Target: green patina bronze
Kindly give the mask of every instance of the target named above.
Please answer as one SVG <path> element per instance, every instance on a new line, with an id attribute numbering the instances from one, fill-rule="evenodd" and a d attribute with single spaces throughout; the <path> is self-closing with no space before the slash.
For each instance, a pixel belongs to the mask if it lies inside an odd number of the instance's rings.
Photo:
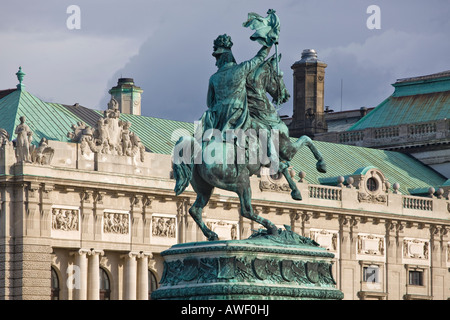
<path id="1" fill-rule="evenodd" d="M 343 295 L 335 286 L 335 281 L 332 275 L 332 260 L 334 255 L 322 248 L 314 241 L 293 232 L 289 226 L 279 229 L 270 221 L 254 213 L 251 203 L 250 176 L 259 173 L 262 167 L 270 167 L 273 174 L 282 173 L 289 183 L 292 199 L 302 200 L 300 192 L 288 171 L 289 163 L 302 146 L 308 146 L 317 161 L 316 167 L 319 172 L 326 172 L 325 161 L 308 136 L 304 136 L 295 141 L 289 137 L 288 128 L 280 118 L 268 95 L 277 106 L 287 101 L 290 96 L 279 71 L 279 62 L 281 55 L 276 54 L 267 58 L 272 46 L 277 44 L 280 27 L 279 20 L 274 10 L 270 10 L 265 18 L 251 12 L 243 26 L 256 30 L 250 38 L 263 46 L 252 59 L 237 64 L 233 55 L 231 38 L 225 34 L 218 37 L 214 42 L 214 55 L 218 69 L 210 78 L 207 100 L 207 108 L 193 136 L 181 137 L 175 146 L 173 154 L 173 173 L 176 180 L 175 192 L 178 196 L 191 184 L 198 197 L 188 211 L 209 241 L 174 245 L 162 253 L 164 260 L 164 270 L 160 288 L 151 294 L 153 299 L 342 299 Z M 247 239 L 239 240 L 220 241 L 216 233 L 209 229 L 202 219 L 202 212 L 212 194 L 215 187 L 235 192 L 240 200 L 240 215 L 265 226 Z M 251 155 L 265 153 L 266 158 L 256 157 Z"/>
<path id="2" fill-rule="evenodd" d="M 320 247 L 311 239 L 300 236 L 292 231 L 287 225 L 285 230 L 279 229 L 276 235 L 270 235 L 263 231 L 259 231 L 246 240 L 189 243 L 176 245 L 162 253 L 164 257 L 164 273 L 160 283 L 160 288 L 153 292 L 152 299 L 202 299 L 229 300 L 248 299 L 269 300 L 288 299 L 342 299 L 344 294 L 335 288 L 336 283 L 332 274 L 332 262 L 333 254 Z"/>
<path id="3" fill-rule="evenodd" d="M 317 171 L 326 172 L 326 166 L 321 154 L 315 147 L 310 138 L 305 135 L 294 142 L 290 142 L 288 129 L 267 97 L 266 93 L 270 94 L 277 105 L 285 102 L 290 98 L 281 75 L 276 68 L 281 57 L 277 55 L 265 60 L 273 44 L 277 44 L 279 31 L 279 20 L 274 10 L 269 10 L 266 19 L 250 12 L 248 21 L 243 26 L 257 30 L 251 38 L 264 45 L 251 60 L 237 64 L 231 49 L 233 45 L 231 38 L 225 34 L 218 37 L 214 42 L 214 55 L 218 69 L 210 78 L 207 100 L 208 110 L 204 113 L 194 136 L 181 137 L 175 146 L 173 158 L 178 159 L 185 157 L 185 161 L 179 162 L 175 161 L 173 167 L 174 177 L 176 181 L 175 192 L 178 196 L 191 184 L 197 194 L 197 198 L 189 212 L 208 240 L 218 240 L 218 236 L 206 226 L 202 219 L 202 211 L 208 202 L 215 187 L 235 192 L 239 196 L 242 216 L 257 222 L 264 226 L 269 234 L 275 234 L 278 230 L 272 222 L 255 214 L 251 205 L 250 175 L 258 174 L 262 166 L 275 166 L 275 172 L 281 172 L 287 180 L 292 191 L 292 199 L 302 200 L 300 193 L 288 172 L 289 162 L 303 145 L 308 146 L 317 160 Z M 266 153 L 269 162 L 263 162 L 260 157 L 255 161 L 250 161 L 250 155 Z M 258 143 L 250 143 L 252 136 L 256 131 Z M 239 132 L 249 133 L 244 140 L 238 137 Z M 261 132 L 265 133 L 267 143 L 263 146 Z M 219 153 L 224 155 L 221 162 L 215 161 Z M 239 161 L 237 154 L 243 155 L 243 161 Z"/>
<path id="4" fill-rule="evenodd" d="M 270 9 L 266 18 L 253 13 L 249 14 L 249 19 L 243 25 L 256 30 L 251 39 L 264 45 L 251 60 L 237 64 L 231 50 L 233 45 L 230 37 L 225 34 L 218 37 L 214 42 L 214 56 L 216 60 L 217 72 L 211 76 L 207 98 L 208 109 L 204 114 L 194 136 L 181 137 L 174 148 L 173 159 L 185 158 L 182 162 L 174 161 L 173 170 L 176 181 L 175 191 L 178 196 L 191 184 L 197 194 L 197 198 L 189 212 L 209 241 L 218 240 L 218 236 L 207 227 L 202 219 L 202 212 L 216 187 L 235 192 L 239 196 L 241 207 L 241 215 L 263 225 L 269 234 L 275 234 L 278 230 L 272 222 L 255 214 L 251 205 L 250 175 L 258 174 L 262 166 L 276 167 L 273 173 L 281 172 L 287 180 L 292 191 L 292 199 L 301 200 L 301 195 L 295 183 L 288 172 L 289 162 L 304 144 L 311 150 L 317 161 L 317 171 L 326 172 L 325 162 L 309 137 L 303 136 L 293 143 L 289 138 L 288 129 L 267 97 L 266 93 L 270 94 L 277 105 L 285 102 L 290 98 L 281 75 L 276 68 L 281 57 L 277 55 L 265 60 L 273 44 L 277 44 L 279 29 L 279 20 L 274 11 Z M 263 153 L 268 156 L 264 162 L 259 156 L 256 161 L 251 161 L 251 155 Z M 263 132 L 266 138 L 266 144 L 261 144 Z M 251 143 L 251 138 L 256 138 L 259 143 Z M 236 155 L 244 155 L 243 160 Z M 217 162 L 217 157 L 224 161 Z M 242 132 L 246 133 L 242 139 Z"/>

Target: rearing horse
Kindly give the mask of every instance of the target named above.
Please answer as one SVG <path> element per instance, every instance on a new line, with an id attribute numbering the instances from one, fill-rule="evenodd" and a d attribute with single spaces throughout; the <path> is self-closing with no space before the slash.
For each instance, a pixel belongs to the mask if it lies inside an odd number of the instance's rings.
<path id="1" fill-rule="evenodd" d="M 191 184 L 198 197 L 188 211 L 209 241 L 218 240 L 218 235 L 207 227 L 202 218 L 202 210 L 207 204 L 213 192 L 215 187 L 234 192 L 238 195 L 240 202 L 240 214 L 244 217 L 254 221 L 264 226 L 269 234 L 277 234 L 277 228 L 272 222 L 254 213 L 251 203 L 251 197 L 250 176 L 259 173 L 263 165 L 260 160 L 255 162 L 249 161 L 248 154 L 245 163 L 234 161 L 230 163 L 228 158 L 219 162 L 210 160 L 222 152 L 226 155 L 230 147 L 236 152 L 241 146 L 214 139 L 207 142 L 199 143 L 193 136 L 184 136 L 179 139 L 174 148 L 173 161 L 173 173 L 176 180 L 175 191 L 176 195 L 180 194 Z M 252 118 L 252 128 L 257 130 L 262 129 L 268 130 L 273 129 L 279 130 L 280 142 L 279 151 L 280 165 L 278 169 L 286 178 L 292 190 L 291 196 L 297 200 L 301 200 L 301 196 L 294 182 L 288 173 L 289 162 L 303 145 L 307 145 L 311 150 L 318 161 L 317 168 L 320 172 L 325 172 L 325 164 L 321 155 L 312 143 L 311 138 L 304 136 L 294 142 L 290 141 L 287 127 L 281 120 L 266 95 L 267 91 L 279 104 L 288 100 L 289 96 L 281 76 L 275 73 L 275 58 L 271 57 L 252 72 L 247 79 L 247 92 L 248 108 L 243 112 L 248 112 Z M 261 148 L 260 144 L 256 144 L 251 148 Z M 212 153 L 204 151 L 213 150 Z"/>
<path id="2" fill-rule="evenodd" d="M 311 139 L 307 136 L 303 136 L 293 142 L 289 136 L 289 129 L 279 116 L 277 111 L 267 97 L 266 92 L 272 97 L 274 102 L 278 105 L 282 104 L 288 101 L 290 95 L 285 85 L 282 75 L 277 72 L 277 65 L 281 59 L 281 54 L 277 56 L 275 54 L 265 61 L 247 77 L 247 97 L 249 112 L 252 119 L 252 127 L 256 130 L 262 129 L 269 131 L 274 129 L 279 131 L 279 146 L 278 155 L 281 162 L 279 170 L 285 177 L 292 191 L 291 195 L 294 200 L 302 200 L 301 195 L 295 183 L 292 179 L 288 171 L 289 163 L 301 147 L 305 145 L 309 148 L 318 161 L 316 167 L 319 172 L 326 173 L 326 165 L 321 154 L 314 145 Z"/>

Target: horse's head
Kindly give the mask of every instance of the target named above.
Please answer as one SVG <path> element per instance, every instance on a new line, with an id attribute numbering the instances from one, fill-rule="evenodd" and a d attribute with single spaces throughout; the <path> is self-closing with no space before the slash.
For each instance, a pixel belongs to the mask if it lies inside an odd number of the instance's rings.
<path id="1" fill-rule="evenodd" d="M 279 71 L 277 66 L 282 57 L 280 53 L 277 58 L 276 54 L 269 58 L 267 62 L 269 67 L 269 80 L 267 84 L 266 90 L 273 99 L 273 102 L 277 105 L 283 104 L 289 100 L 290 95 L 285 85 L 283 78 L 283 72 Z"/>

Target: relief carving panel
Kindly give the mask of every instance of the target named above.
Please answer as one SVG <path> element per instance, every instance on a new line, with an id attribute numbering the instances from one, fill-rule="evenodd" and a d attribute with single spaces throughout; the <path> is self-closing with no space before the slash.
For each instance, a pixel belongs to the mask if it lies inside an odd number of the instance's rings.
<path id="1" fill-rule="evenodd" d="M 75 207 L 58 206 L 54 206 L 51 210 L 52 215 L 51 222 L 51 236 L 55 238 L 76 239 L 80 236 L 80 212 L 79 208 Z"/>
<path id="2" fill-rule="evenodd" d="M 178 223 L 176 215 L 159 214 L 153 214 L 151 221 L 151 243 L 155 244 L 168 245 L 172 245 L 177 243 L 178 235 Z"/>

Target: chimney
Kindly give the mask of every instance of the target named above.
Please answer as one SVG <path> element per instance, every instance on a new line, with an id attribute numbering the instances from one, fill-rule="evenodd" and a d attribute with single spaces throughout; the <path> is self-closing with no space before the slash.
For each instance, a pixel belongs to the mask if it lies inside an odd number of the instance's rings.
<path id="1" fill-rule="evenodd" d="M 299 137 L 303 135 L 307 135 L 312 138 L 318 133 L 322 133 L 327 132 L 327 126 L 324 115 L 324 82 L 326 63 L 318 60 L 316 51 L 312 49 L 305 49 L 302 53 L 301 59 L 292 65 L 294 81 L 294 93 L 292 122 L 289 126 L 290 137 Z"/>
<path id="2" fill-rule="evenodd" d="M 141 88 L 134 85 L 134 80 L 131 78 L 119 78 L 117 85 L 109 90 L 111 97 L 115 98 L 119 104 L 119 111 L 122 113 L 138 115 L 141 115 L 141 95 L 143 91 Z"/>

